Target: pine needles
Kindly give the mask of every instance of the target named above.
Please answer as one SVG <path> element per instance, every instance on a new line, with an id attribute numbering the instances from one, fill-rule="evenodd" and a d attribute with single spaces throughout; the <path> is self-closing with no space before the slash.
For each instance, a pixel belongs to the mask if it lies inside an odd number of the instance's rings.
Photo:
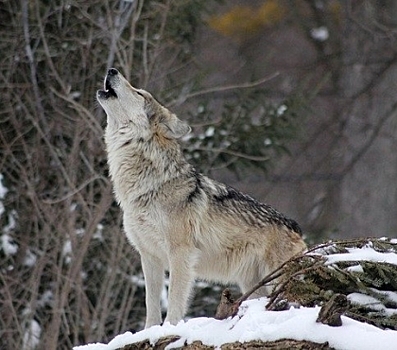
<path id="1" fill-rule="evenodd" d="M 393 263 L 397 257 L 397 240 L 383 239 L 359 239 L 347 241 L 340 241 L 323 244 L 310 249 L 307 253 L 295 258 L 284 265 L 281 269 L 282 274 L 271 295 L 267 310 L 281 310 L 296 304 L 308 307 L 321 306 L 328 301 L 336 294 L 342 294 L 346 296 L 349 302 L 345 315 L 356 320 L 369 323 L 381 328 L 387 328 L 397 330 L 397 266 Z"/>

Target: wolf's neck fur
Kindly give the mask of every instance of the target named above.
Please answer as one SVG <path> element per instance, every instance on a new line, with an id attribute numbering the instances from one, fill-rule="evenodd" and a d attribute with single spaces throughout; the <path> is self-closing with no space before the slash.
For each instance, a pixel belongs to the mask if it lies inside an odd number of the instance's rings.
<path id="1" fill-rule="evenodd" d="M 109 170 L 114 186 L 116 197 L 121 205 L 131 204 L 138 198 L 148 193 L 156 191 L 168 182 L 179 178 L 183 179 L 194 168 L 185 160 L 180 147 L 176 140 L 165 139 L 156 135 L 152 135 L 153 140 L 146 140 L 142 138 L 124 139 L 119 135 L 115 134 L 106 133 L 105 138 L 107 146 Z M 118 142 L 113 142 L 116 137 Z"/>

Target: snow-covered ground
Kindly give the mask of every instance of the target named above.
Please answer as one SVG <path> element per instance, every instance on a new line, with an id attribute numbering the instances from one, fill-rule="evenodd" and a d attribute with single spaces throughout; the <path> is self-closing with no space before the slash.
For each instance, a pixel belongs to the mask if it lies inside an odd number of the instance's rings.
<path id="1" fill-rule="evenodd" d="M 134 334 L 127 332 L 116 337 L 107 344 L 98 343 L 74 347 L 74 350 L 113 350 L 135 342 L 149 340 L 153 344 L 162 337 L 169 336 L 180 336 L 179 340 L 169 345 L 167 349 L 181 346 L 186 343 L 201 341 L 204 345 L 219 347 L 223 344 L 234 342 L 246 342 L 254 340 L 271 341 L 286 339 L 306 340 L 319 343 L 328 342 L 330 346 L 336 349 L 351 350 L 372 350 L 376 349 L 389 350 L 397 350 L 397 331 L 391 330 L 386 330 L 342 316 L 342 327 L 332 327 L 316 322 L 320 308 L 294 308 L 284 311 L 268 311 L 264 309 L 268 298 L 245 301 L 241 306 L 237 316 L 224 320 L 218 320 L 203 317 L 182 321 L 176 326 L 168 324 L 152 327 Z M 386 262 L 397 266 L 397 256 L 394 252 L 386 253 L 377 252 L 370 243 L 361 248 L 348 249 L 348 253 L 327 256 L 329 266 L 340 261 L 371 261 Z M 355 293 L 351 293 L 347 298 L 353 302 L 364 304 L 370 304 L 374 302 L 370 297 Z M 393 291 L 383 291 L 393 300 L 397 300 L 397 293 Z M 395 309 L 385 309 L 388 314 L 395 313 Z M 392 239 L 391 243 L 396 245 L 397 239 Z M 361 265 L 352 266 L 357 270 Z M 376 307 L 385 307 L 376 303 Z"/>
<path id="2" fill-rule="evenodd" d="M 397 331 L 385 330 L 342 316 L 343 325 L 339 327 L 332 327 L 315 322 L 320 308 L 302 308 L 283 311 L 265 311 L 266 298 L 247 301 L 243 303 L 237 316 L 224 320 L 216 320 L 212 318 L 194 318 L 174 326 L 168 324 L 161 326 L 154 326 L 148 329 L 135 333 L 127 332 L 116 337 L 109 344 L 92 344 L 75 347 L 74 350 L 110 350 L 117 349 L 131 343 L 149 339 L 153 345 L 161 337 L 172 335 L 181 336 L 179 340 L 168 346 L 168 349 L 198 340 L 202 341 L 203 344 L 216 347 L 226 343 L 239 341 L 244 342 L 255 340 L 272 341 L 285 338 L 300 340 L 307 340 L 320 343 L 328 342 L 332 348 L 347 350 L 372 350 L 376 349 L 397 350 Z"/>

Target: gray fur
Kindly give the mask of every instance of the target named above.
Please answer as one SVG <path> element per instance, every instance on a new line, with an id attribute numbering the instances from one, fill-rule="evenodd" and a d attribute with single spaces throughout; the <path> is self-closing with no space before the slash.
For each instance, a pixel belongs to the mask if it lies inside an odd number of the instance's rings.
<path id="1" fill-rule="evenodd" d="M 160 295 L 162 290 L 165 269 L 170 271 L 169 306 L 165 321 L 175 324 L 182 319 L 186 311 L 193 283 L 196 278 L 228 284 L 237 283 L 243 292 L 249 289 L 267 274 L 294 255 L 305 249 L 298 224 L 280 213 L 273 208 L 199 173 L 185 160 L 177 140 L 190 131 L 190 127 L 161 105 L 146 91 L 133 88 L 117 70 L 111 68 L 105 78 L 105 89 L 98 91 L 97 98 L 107 114 L 107 126 L 105 134 L 110 174 L 114 185 L 115 195 L 124 212 L 124 227 L 129 241 L 140 252 L 146 287 L 146 304 L 147 310 L 146 327 L 161 323 Z M 264 287 L 257 295 L 267 293 Z"/>

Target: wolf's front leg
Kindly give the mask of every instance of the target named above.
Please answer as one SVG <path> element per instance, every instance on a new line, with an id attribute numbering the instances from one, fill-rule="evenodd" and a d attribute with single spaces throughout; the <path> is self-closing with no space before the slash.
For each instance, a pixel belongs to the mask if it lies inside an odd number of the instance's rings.
<path id="1" fill-rule="evenodd" d="M 169 260 L 170 264 L 170 280 L 169 284 L 168 307 L 167 315 L 165 321 L 176 325 L 184 316 L 186 312 L 195 276 L 194 271 L 194 266 L 195 260 L 194 253 L 189 248 L 183 247 L 180 247 L 172 249 Z"/>
<path id="2" fill-rule="evenodd" d="M 158 325 L 162 322 L 160 301 L 161 299 L 161 294 L 164 283 L 164 268 L 162 263 L 160 259 L 152 255 L 142 254 L 141 252 L 141 262 L 145 280 L 146 302 L 146 319 L 145 328 L 149 328 L 153 325 Z"/>

